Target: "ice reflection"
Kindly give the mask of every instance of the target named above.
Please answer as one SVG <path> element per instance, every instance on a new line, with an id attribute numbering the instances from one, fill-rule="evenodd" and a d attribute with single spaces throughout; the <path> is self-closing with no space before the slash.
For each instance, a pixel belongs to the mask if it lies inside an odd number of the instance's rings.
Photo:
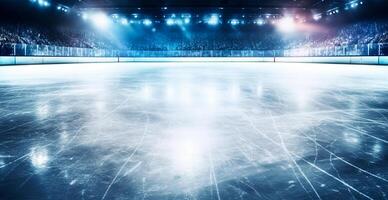
<path id="1" fill-rule="evenodd" d="M 379 143 L 377 143 L 373 145 L 372 150 L 373 152 L 372 153 L 374 157 L 380 157 L 381 153 L 383 149 L 381 144 Z"/>
<path id="2" fill-rule="evenodd" d="M 144 77 L 126 70 L 119 80 L 111 76 L 99 85 L 91 81 L 62 83 L 38 86 L 36 92 L 21 93 L 20 88 L 0 88 L 7 96 L 0 101 L 5 106 L 1 116 L 2 136 L 1 151 L 7 154 L 0 158 L 3 191 L 12 190 L 13 197 L 18 197 L 19 188 L 32 172 L 40 173 L 39 180 L 26 181 L 24 188 L 33 188 L 56 199 L 188 199 L 293 199 L 316 198 L 313 189 L 322 197 L 345 199 L 364 193 L 376 199 L 383 199 L 382 191 L 386 191 L 386 151 L 387 113 L 386 106 L 387 70 L 376 83 L 368 84 L 344 80 L 332 85 L 327 81 L 314 77 L 314 81 L 303 79 L 295 80 L 294 74 L 279 75 L 282 69 L 273 70 L 274 76 L 264 77 L 262 69 L 255 72 L 256 63 L 251 70 L 239 68 L 231 73 L 224 74 L 222 69 L 212 69 L 205 73 L 202 68 L 176 68 L 168 70 L 148 70 Z M 39 199 L 48 199 L 35 191 L 25 191 L 22 196 L 28 199 L 32 192 Z M 31 96 L 44 97 L 48 94 L 47 99 L 33 99 L 36 104 L 31 103 Z M 58 86 L 67 86 L 57 93 Z M 332 74 L 328 74 L 327 80 L 332 80 Z M 61 109 L 60 114 L 52 112 Z M 70 192 L 62 193 L 62 188 Z M 383 187 L 377 189 L 376 183 Z M 212 64 L 206 63 L 206 69 Z M 143 66 L 136 71 L 143 71 Z"/>
<path id="3" fill-rule="evenodd" d="M 46 167 L 49 161 L 49 157 L 47 149 L 42 147 L 33 147 L 30 153 L 30 160 L 32 165 L 37 169 L 42 169 Z"/>
<path id="4" fill-rule="evenodd" d="M 59 142 L 62 144 L 66 144 L 68 142 L 69 136 L 68 132 L 65 130 L 59 133 Z"/>
<path id="5" fill-rule="evenodd" d="M 257 97 L 261 98 L 263 95 L 263 88 L 262 84 L 258 84 L 256 88 L 256 91 Z"/>
<path id="6" fill-rule="evenodd" d="M 151 93 L 153 93 L 152 88 L 148 85 L 147 84 L 145 85 L 141 88 L 141 94 L 143 99 L 147 101 L 151 100 L 153 94 Z"/>
<path id="7" fill-rule="evenodd" d="M 345 141 L 353 145 L 357 145 L 359 142 L 359 136 L 357 134 L 348 132 L 346 132 L 345 131 L 344 136 Z"/>
<path id="8" fill-rule="evenodd" d="M 311 97 L 311 93 L 310 95 L 307 89 L 300 88 L 302 89 L 300 89 L 294 92 L 296 102 L 298 107 L 302 109 L 307 107 L 310 99 Z"/>
<path id="9" fill-rule="evenodd" d="M 213 86 L 209 85 L 204 89 L 205 95 L 202 95 L 206 98 L 205 100 L 207 104 L 211 106 L 215 106 L 219 100 L 219 98 L 217 88 L 216 88 Z"/>
<path id="10" fill-rule="evenodd" d="M 240 97 L 240 87 L 237 83 L 233 83 L 229 88 L 229 90 L 230 100 L 234 101 L 238 101 Z"/>
<path id="11" fill-rule="evenodd" d="M 208 160 L 209 152 L 214 145 L 214 141 L 210 137 L 211 133 L 207 130 L 203 129 L 176 129 L 169 131 L 171 136 L 168 140 L 167 149 L 172 167 L 176 173 L 181 173 L 189 175 L 195 175 L 199 173 L 205 167 Z"/>
<path id="12" fill-rule="evenodd" d="M 42 120 L 47 118 L 49 116 L 50 108 L 48 102 L 40 102 L 42 103 L 38 103 L 38 105 L 36 107 L 36 114 L 37 118 Z"/>
<path id="13" fill-rule="evenodd" d="M 183 85 L 179 88 L 179 97 L 180 103 L 187 105 L 190 105 L 192 102 L 192 90 L 191 92 L 192 88 L 191 85 L 185 84 Z"/>
<path id="14" fill-rule="evenodd" d="M 175 92 L 174 88 L 170 85 L 168 85 L 165 90 L 165 100 L 171 102 L 169 101 L 173 101 L 175 96 Z"/>

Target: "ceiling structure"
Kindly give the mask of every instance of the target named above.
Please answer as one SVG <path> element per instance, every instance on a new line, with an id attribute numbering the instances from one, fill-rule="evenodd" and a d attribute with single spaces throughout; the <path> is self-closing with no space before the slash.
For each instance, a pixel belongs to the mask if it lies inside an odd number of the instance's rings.
<path id="1" fill-rule="evenodd" d="M 89 8 L 112 9 L 146 8 L 175 7 L 183 8 L 187 7 L 194 8 L 214 8 L 218 7 L 229 8 L 271 8 L 275 9 L 286 8 L 319 9 L 326 9 L 327 6 L 331 6 L 337 3 L 342 3 L 343 5 L 344 0 L 194 0 L 190 1 L 178 0 L 69 0 L 57 0 L 74 8 L 83 9 Z"/>
<path id="2" fill-rule="evenodd" d="M 146 18 L 150 19 L 159 20 L 169 16 L 181 13 L 185 14 L 188 13 L 195 17 L 199 18 L 204 15 L 211 13 L 231 18 L 236 16 L 247 19 L 257 19 L 257 17 L 266 17 L 279 18 L 283 16 L 292 16 L 304 20 L 314 20 L 322 18 L 322 16 L 336 15 L 348 10 L 353 10 L 349 6 L 353 4 L 362 5 L 366 3 L 369 5 L 373 4 L 377 0 L 189 0 L 100 0 L 50 0 L 53 2 L 65 5 L 77 13 L 84 13 L 96 11 L 103 11 L 109 15 L 132 16 L 142 15 Z"/>

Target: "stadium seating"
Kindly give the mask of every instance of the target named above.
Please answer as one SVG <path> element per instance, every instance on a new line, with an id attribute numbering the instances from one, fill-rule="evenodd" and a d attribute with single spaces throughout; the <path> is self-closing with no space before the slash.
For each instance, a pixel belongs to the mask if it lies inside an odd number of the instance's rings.
<path id="1" fill-rule="evenodd" d="M 266 29 L 255 31 L 214 30 L 205 32 L 200 30 L 191 30 L 189 34 L 178 30 L 164 29 L 153 31 L 144 31 L 144 33 L 136 35 L 129 35 L 120 39 L 98 34 L 94 32 L 79 31 L 67 28 L 60 28 L 50 29 L 42 27 L 23 25 L 16 26 L 4 25 L 0 25 L 0 55 L 11 55 L 15 52 L 6 47 L 11 44 L 48 45 L 52 46 L 77 47 L 95 49 L 110 49 L 133 50 L 150 51 L 199 50 L 270 50 L 306 48 L 316 48 L 355 45 L 384 43 L 388 43 L 388 24 L 384 22 L 376 22 L 374 23 L 362 23 L 352 24 L 334 31 L 323 34 L 321 33 L 305 35 L 299 35 L 299 37 L 284 37 L 282 34 L 270 29 Z"/>

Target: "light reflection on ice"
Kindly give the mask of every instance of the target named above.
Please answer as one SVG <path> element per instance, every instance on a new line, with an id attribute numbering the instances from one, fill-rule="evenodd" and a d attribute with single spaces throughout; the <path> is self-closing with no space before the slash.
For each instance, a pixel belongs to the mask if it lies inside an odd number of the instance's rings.
<path id="1" fill-rule="evenodd" d="M 36 114 L 38 119 L 43 119 L 41 120 L 45 119 L 49 116 L 50 112 L 50 107 L 48 103 L 49 102 L 40 102 L 36 107 Z"/>
<path id="2" fill-rule="evenodd" d="M 175 97 L 175 92 L 174 88 L 170 85 L 168 85 L 165 89 L 165 100 L 168 102 L 174 101 L 173 100 Z"/>
<path id="3" fill-rule="evenodd" d="M 210 106 L 214 106 L 218 104 L 216 103 L 220 100 L 218 95 L 219 95 L 217 90 L 218 89 L 211 85 L 206 85 L 204 89 L 203 87 L 203 92 L 206 94 L 202 95 L 205 97 L 205 102 Z"/>
<path id="4" fill-rule="evenodd" d="M 230 99 L 230 100 L 234 101 L 238 101 L 240 98 L 240 87 L 238 83 L 234 82 L 230 85 L 229 89 Z"/>
<path id="5" fill-rule="evenodd" d="M 263 87 L 261 83 L 258 83 L 256 87 L 257 98 L 258 96 L 259 98 L 263 96 L 264 91 Z"/>
<path id="6" fill-rule="evenodd" d="M 88 66 L 88 70 L 80 70 L 75 77 L 61 77 L 57 71 L 43 67 L 30 78 L 39 79 L 40 75 L 51 80 L 50 71 L 55 77 L 52 88 L 39 91 L 46 99 L 36 99 L 31 105 L 27 103 L 20 107 L 25 113 L 32 112 L 33 117 L 46 120 L 29 121 L 25 124 L 12 124 L 9 131 L 5 130 L 2 152 L 11 151 L 7 144 L 18 146 L 21 152 L 7 152 L 11 157 L 4 158 L 0 164 L 4 169 L 26 159 L 37 170 L 48 169 L 52 165 L 72 184 L 81 186 L 88 194 L 101 199 L 100 193 L 106 193 L 106 199 L 125 198 L 127 194 L 140 199 L 164 199 L 175 196 L 179 199 L 184 196 L 218 199 L 217 193 L 224 199 L 265 199 L 266 192 L 275 198 L 317 197 L 312 188 L 322 197 L 331 192 L 333 188 L 346 195 L 360 193 L 371 195 L 366 187 L 377 192 L 372 180 L 386 183 L 382 173 L 376 173 L 381 169 L 370 163 L 367 156 L 375 156 L 373 162 L 378 163 L 385 155 L 386 113 L 379 115 L 371 101 L 381 107 L 386 101 L 381 92 L 386 92 L 388 87 L 386 79 L 387 70 L 356 68 L 337 69 L 328 65 L 320 65 L 313 69 L 296 65 L 266 65 L 248 64 L 241 68 L 203 68 L 169 68 L 168 64 L 160 64 L 167 69 L 142 71 L 146 64 L 131 64 L 126 69 L 108 68 Z M 22 85 L 32 80 L 18 82 L 25 74 L 13 80 L 7 75 L 18 75 L 17 70 L 0 68 L 7 76 L 7 84 Z M 365 75 L 364 83 L 348 81 L 354 75 Z M 358 173 L 344 176 L 344 168 L 357 169 Z M 19 99 L 26 98 L 25 94 L 9 90 L 8 94 L 17 94 Z M 363 185 L 350 181 L 359 177 L 369 185 Z M 35 145 L 37 141 L 50 144 L 50 149 Z M 3 115 L 4 119 L 15 117 L 12 112 L 4 108 L 8 115 Z M 71 81 L 70 87 L 58 88 L 68 84 L 59 81 Z M 84 80 L 80 74 L 92 70 Z M 369 131 L 375 127 L 382 129 L 377 132 Z M 136 72 L 150 73 L 140 77 Z M 367 94 L 371 91 L 375 92 L 372 99 Z M 116 78 L 121 69 L 126 73 Z M 29 147 L 27 152 L 22 152 L 25 145 Z M 63 70 L 69 75 L 74 74 L 69 70 Z M 49 112 L 62 110 L 54 115 Z M 49 177 L 61 183 L 56 177 Z M 356 162 L 358 158 L 366 162 Z M 302 196 L 289 196 L 298 193 Z"/>
<path id="7" fill-rule="evenodd" d="M 195 172 L 201 170 L 202 167 L 206 166 L 206 162 L 209 150 L 211 146 L 211 142 L 206 133 L 196 132 L 204 130 L 193 130 L 185 129 L 177 130 L 172 130 L 177 133 L 171 135 L 171 136 L 168 140 L 168 150 L 166 150 L 170 152 L 171 163 L 171 167 L 175 170 L 182 173 L 195 174 Z M 185 133 L 181 132 L 184 131 Z"/>
<path id="8" fill-rule="evenodd" d="M 153 91 L 153 89 L 148 84 L 144 85 L 141 89 L 141 94 L 144 100 L 148 101 L 152 99 Z"/>
<path id="9" fill-rule="evenodd" d="M 47 165 L 49 161 L 49 157 L 47 149 L 42 147 L 35 147 L 31 149 L 30 156 L 31 163 L 35 168 L 39 170 L 40 169 L 47 167 Z"/>

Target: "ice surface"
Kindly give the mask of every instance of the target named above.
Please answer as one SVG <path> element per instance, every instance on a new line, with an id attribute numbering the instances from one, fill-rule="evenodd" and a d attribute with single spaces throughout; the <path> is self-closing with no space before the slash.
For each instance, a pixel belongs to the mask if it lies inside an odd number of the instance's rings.
<path id="1" fill-rule="evenodd" d="M 40 65 L 0 67 L 0 199 L 232 199 L 387 199 L 388 183 L 388 67 L 311 64 L 236 63 L 129 63 L 117 64 Z"/>

